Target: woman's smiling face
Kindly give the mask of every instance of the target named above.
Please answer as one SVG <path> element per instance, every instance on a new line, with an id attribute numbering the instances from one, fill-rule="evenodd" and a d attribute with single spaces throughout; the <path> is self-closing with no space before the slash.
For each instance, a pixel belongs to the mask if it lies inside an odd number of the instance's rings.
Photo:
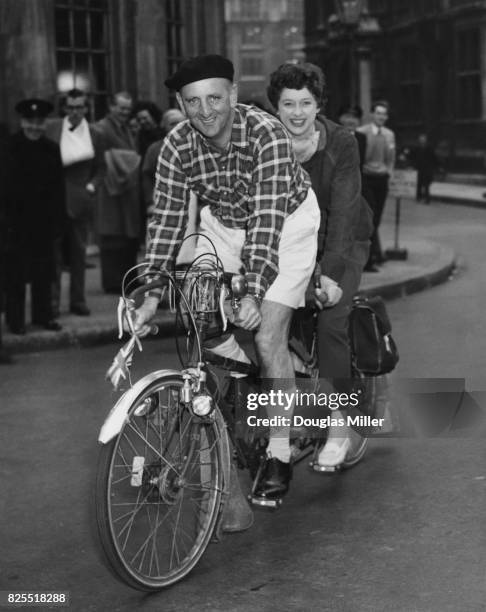
<path id="1" fill-rule="evenodd" d="M 280 119 L 292 136 L 298 137 L 304 135 L 313 128 L 314 122 L 319 109 L 316 99 L 307 87 L 300 89 L 294 89 L 284 88 L 280 95 L 278 103 L 278 115 Z"/>

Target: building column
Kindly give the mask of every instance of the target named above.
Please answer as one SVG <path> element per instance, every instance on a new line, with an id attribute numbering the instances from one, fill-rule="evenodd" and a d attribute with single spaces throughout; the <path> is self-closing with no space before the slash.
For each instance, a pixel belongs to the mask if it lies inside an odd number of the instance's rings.
<path id="1" fill-rule="evenodd" d="M 55 42 L 54 17 L 54 0 L 45 0 L 38 2 L 27 0 L 0 0 L 0 55 L 4 64 L 2 71 L 2 84 L 0 98 L 0 118 L 11 126 L 16 125 L 16 115 L 13 109 L 18 100 L 28 97 L 39 97 L 53 101 L 56 91 Z"/>
<path id="2" fill-rule="evenodd" d="M 358 62 L 358 72 L 359 94 L 359 104 L 363 111 L 364 119 L 368 116 L 371 110 L 371 106 L 372 102 L 371 97 L 371 71 L 370 48 L 363 46 L 359 46 L 357 50 Z"/>

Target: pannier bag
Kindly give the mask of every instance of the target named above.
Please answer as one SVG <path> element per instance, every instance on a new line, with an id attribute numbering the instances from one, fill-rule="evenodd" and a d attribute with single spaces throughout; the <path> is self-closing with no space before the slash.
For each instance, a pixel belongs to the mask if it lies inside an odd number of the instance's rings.
<path id="1" fill-rule="evenodd" d="M 369 298 L 358 296 L 354 298 L 349 323 L 349 333 L 354 367 L 363 374 L 371 376 L 379 376 L 392 371 L 398 362 L 399 358 L 398 350 L 391 334 L 391 324 L 382 298 L 378 296 Z"/>

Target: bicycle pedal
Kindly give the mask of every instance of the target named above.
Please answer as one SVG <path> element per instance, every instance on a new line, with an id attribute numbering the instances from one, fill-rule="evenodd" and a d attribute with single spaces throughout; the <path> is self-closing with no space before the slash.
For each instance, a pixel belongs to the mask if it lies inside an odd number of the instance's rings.
<path id="1" fill-rule="evenodd" d="M 333 473 L 340 472 L 342 469 L 342 464 L 339 464 L 335 466 L 329 466 L 321 465 L 316 461 L 310 461 L 309 466 L 313 471 L 321 473 Z"/>
<path id="2" fill-rule="evenodd" d="M 275 499 L 271 499 L 263 498 L 256 497 L 250 494 L 248 495 L 248 499 L 252 505 L 258 506 L 259 508 L 277 509 L 282 505 L 282 498 Z"/>

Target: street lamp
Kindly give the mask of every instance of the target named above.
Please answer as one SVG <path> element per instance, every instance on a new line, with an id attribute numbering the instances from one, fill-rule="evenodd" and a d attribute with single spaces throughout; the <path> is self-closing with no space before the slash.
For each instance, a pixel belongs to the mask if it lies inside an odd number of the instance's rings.
<path id="1" fill-rule="evenodd" d="M 357 96 L 356 53 L 356 34 L 359 28 L 361 15 L 364 7 L 364 0 L 335 0 L 335 8 L 339 21 L 347 29 L 349 36 L 349 54 L 350 76 L 350 103 L 354 105 L 357 101 Z"/>

